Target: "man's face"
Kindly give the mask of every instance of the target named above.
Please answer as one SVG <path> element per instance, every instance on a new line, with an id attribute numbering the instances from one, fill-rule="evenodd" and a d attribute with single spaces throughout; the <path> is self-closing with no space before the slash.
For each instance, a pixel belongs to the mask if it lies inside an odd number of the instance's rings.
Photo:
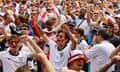
<path id="1" fill-rule="evenodd" d="M 65 38 L 65 33 L 61 32 L 59 34 L 58 32 L 57 39 L 57 44 L 60 45 L 64 45 L 67 41 L 66 36 Z"/>
<path id="2" fill-rule="evenodd" d="M 12 20 L 11 16 L 9 15 L 7 15 L 6 21 L 9 22 L 13 21 Z"/>
<path id="3" fill-rule="evenodd" d="M 102 37 L 100 36 L 102 35 L 96 34 L 96 41 L 99 42 L 100 42 Z"/>
<path id="4" fill-rule="evenodd" d="M 20 13 L 21 12 L 24 12 L 25 11 L 24 6 L 25 5 L 21 5 L 19 8 Z"/>
<path id="5" fill-rule="evenodd" d="M 19 46 L 20 40 L 18 39 L 10 39 L 8 42 L 8 46 L 9 46 L 11 50 L 16 50 L 14 51 L 19 50 Z"/>
<path id="6" fill-rule="evenodd" d="M 78 59 L 76 60 L 69 65 L 73 66 L 71 67 L 75 69 L 73 70 L 79 71 L 83 68 L 84 62 L 82 59 Z"/>
<path id="7" fill-rule="evenodd" d="M 29 28 L 27 27 L 21 27 L 21 31 L 25 34 L 28 35 L 29 33 Z"/>
<path id="8" fill-rule="evenodd" d="M 120 18 L 115 18 L 116 22 L 119 23 L 120 23 Z"/>

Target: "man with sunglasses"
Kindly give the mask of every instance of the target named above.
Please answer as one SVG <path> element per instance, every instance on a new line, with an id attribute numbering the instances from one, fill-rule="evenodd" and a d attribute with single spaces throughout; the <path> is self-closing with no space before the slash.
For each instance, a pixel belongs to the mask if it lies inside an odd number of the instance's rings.
<path id="1" fill-rule="evenodd" d="M 2 63 L 3 68 L 3 72 L 13 72 L 17 69 L 16 68 L 21 66 L 22 65 L 26 64 L 26 61 L 25 61 L 27 58 L 27 56 L 23 56 L 19 51 L 19 45 L 18 47 L 20 40 L 17 36 L 13 35 L 7 38 L 9 48 L 8 49 L 8 50 L 1 52 L 0 53 L 0 59 Z"/>
<path id="2" fill-rule="evenodd" d="M 8 46 L 9 46 L 8 50 L 1 52 L 0 53 L 0 57 L 1 63 L 0 61 L 1 64 L 0 65 L 3 66 L 3 72 L 15 72 L 16 69 L 24 65 L 28 65 L 29 67 L 28 59 L 31 58 L 35 59 L 36 60 L 40 61 L 40 59 L 43 59 L 43 63 L 44 61 L 46 65 L 48 71 L 52 72 L 55 72 L 53 67 L 51 65 L 47 59 L 48 58 L 43 58 L 43 54 L 44 54 L 42 50 L 40 50 L 40 49 L 31 39 L 27 38 L 27 41 L 33 50 L 31 54 L 22 54 L 22 52 L 18 49 L 20 49 L 19 45 L 20 41 L 20 37 L 16 35 L 12 35 L 8 37 L 7 36 Z M 34 50 L 33 48 L 34 46 Z M 50 70 L 51 68 L 51 71 Z"/>

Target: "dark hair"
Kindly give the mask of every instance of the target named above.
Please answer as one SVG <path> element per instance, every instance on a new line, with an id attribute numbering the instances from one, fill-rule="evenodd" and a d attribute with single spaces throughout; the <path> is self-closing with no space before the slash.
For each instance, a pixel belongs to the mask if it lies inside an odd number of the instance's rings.
<path id="1" fill-rule="evenodd" d="M 108 40 L 110 37 L 110 36 L 108 31 L 104 29 L 100 29 L 97 34 L 101 36 L 104 40 Z"/>
<path id="2" fill-rule="evenodd" d="M 5 13 L 4 18 L 6 20 L 8 15 L 11 15 L 9 13 Z"/>
<path id="3" fill-rule="evenodd" d="M 109 22 L 107 25 L 108 27 L 113 28 L 114 28 L 114 27 L 113 23 Z"/>
<path id="4" fill-rule="evenodd" d="M 27 21 L 27 17 L 23 15 L 20 14 L 18 17 L 19 18 L 21 22 L 26 23 Z"/>
<path id="5" fill-rule="evenodd" d="M 29 30 L 29 25 L 25 23 L 21 23 L 20 25 L 20 29 L 22 27 L 27 27 Z"/>
<path id="6" fill-rule="evenodd" d="M 66 37 L 68 39 L 67 43 L 68 43 L 70 39 L 68 35 L 64 32 L 61 30 L 60 29 L 57 33 L 57 34 L 62 33 L 66 34 L 65 35 L 65 39 Z"/>
<path id="7" fill-rule="evenodd" d="M 84 36 L 84 29 L 80 28 L 76 28 L 75 31 L 76 31 L 82 36 Z"/>
<path id="8" fill-rule="evenodd" d="M 102 28 L 98 26 L 95 27 L 90 30 L 90 32 L 93 34 L 95 34 Z"/>
<path id="9" fill-rule="evenodd" d="M 52 20 L 47 20 L 45 24 L 49 26 L 52 26 L 53 25 Z"/>

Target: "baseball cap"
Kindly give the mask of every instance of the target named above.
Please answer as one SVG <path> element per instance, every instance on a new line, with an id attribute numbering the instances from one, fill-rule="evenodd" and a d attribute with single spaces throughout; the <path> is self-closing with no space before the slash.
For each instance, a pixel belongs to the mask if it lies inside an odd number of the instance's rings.
<path id="1" fill-rule="evenodd" d="M 71 55 L 68 60 L 68 64 L 69 64 L 75 61 L 75 60 L 82 59 L 84 62 L 85 64 L 87 60 L 81 51 L 77 50 L 73 50 L 75 51 L 71 51 Z"/>
<path id="2" fill-rule="evenodd" d="M 75 21 L 69 21 L 68 24 L 72 26 L 75 26 L 76 25 Z"/>

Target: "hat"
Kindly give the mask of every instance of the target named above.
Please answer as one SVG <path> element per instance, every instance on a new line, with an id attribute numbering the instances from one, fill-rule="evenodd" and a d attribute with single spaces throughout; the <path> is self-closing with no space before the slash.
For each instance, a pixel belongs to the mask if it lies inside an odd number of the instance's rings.
<path id="1" fill-rule="evenodd" d="M 71 52 L 71 55 L 68 60 L 68 64 L 69 64 L 75 61 L 75 60 L 82 59 L 84 62 L 85 64 L 87 60 L 86 59 L 82 52 L 78 50 L 75 50 Z"/>
<path id="2" fill-rule="evenodd" d="M 120 18 L 120 14 L 118 14 L 113 17 L 117 18 Z"/>
<path id="3" fill-rule="evenodd" d="M 69 21 L 68 24 L 72 26 L 75 26 L 76 25 L 75 21 Z"/>
<path id="4" fill-rule="evenodd" d="M 97 27 L 91 28 L 90 32 L 92 33 L 96 33 L 102 28 L 99 26 L 95 26 Z"/>
<path id="5" fill-rule="evenodd" d="M 17 3 L 16 5 L 16 2 L 12 2 L 12 5 L 16 7 Z"/>

